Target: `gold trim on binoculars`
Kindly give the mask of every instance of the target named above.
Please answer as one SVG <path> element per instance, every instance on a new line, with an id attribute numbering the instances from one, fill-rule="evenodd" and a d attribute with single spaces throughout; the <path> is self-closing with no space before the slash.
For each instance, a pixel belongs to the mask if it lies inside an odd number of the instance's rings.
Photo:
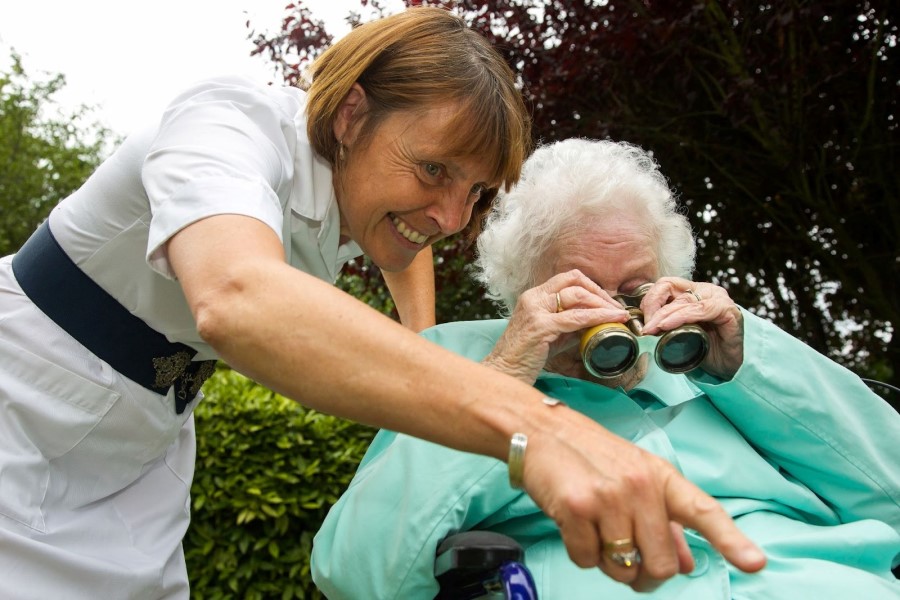
<path id="1" fill-rule="evenodd" d="M 581 338 L 580 349 L 584 366 L 591 375 L 601 379 L 618 376 L 632 368 L 640 355 L 638 337 L 642 336 L 643 314 L 639 307 L 640 301 L 652 284 L 641 285 L 632 295 L 615 295 L 616 299 L 628 310 L 630 317 L 627 323 L 603 323 L 586 330 Z M 691 324 L 683 325 L 660 336 L 653 354 L 658 366 L 669 373 L 685 373 L 697 368 L 704 360 L 709 350 L 709 337 L 701 327 Z"/>

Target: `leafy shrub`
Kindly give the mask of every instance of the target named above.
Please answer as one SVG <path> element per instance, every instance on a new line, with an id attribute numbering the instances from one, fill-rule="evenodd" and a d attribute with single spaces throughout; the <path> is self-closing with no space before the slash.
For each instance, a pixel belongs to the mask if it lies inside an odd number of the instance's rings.
<path id="1" fill-rule="evenodd" d="M 183 542 L 194 599 L 323 598 L 311 582 L 309 563 L 312 539 L 329 509 L 348 484 L 373 435 L 373 429 L 311 410 L 272 392 L 233 371 L 221 368 L 204 386 L 206 397 L 195 410 L 197 433 L 197 467 L 192 490 L 192 523 Z"/>

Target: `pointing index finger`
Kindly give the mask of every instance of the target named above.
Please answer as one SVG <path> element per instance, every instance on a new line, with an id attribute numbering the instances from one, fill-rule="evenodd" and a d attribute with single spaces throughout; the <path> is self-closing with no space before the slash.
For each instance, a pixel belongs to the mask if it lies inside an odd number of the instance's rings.
<path id="1" fill-rule="evenodd" d="M 679 477 L 673 477 L 668 480 L 666 495 L 671 517 L 678 522 L 697 531 L 733 565 L 743 571 L 749 573 L 758 571 L 766 565 L 766 558 L 763 552 L 748 538 L 744 535 L 718 502 L 691 483 Z"/>

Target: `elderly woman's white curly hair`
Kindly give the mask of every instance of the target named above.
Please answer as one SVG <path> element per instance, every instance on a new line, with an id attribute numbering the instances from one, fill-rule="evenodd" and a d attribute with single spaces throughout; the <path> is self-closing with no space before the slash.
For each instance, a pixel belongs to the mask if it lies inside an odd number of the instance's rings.
<path id="1" fill-rule="evenodd" d="M 559 233 L 613 213 L 632 212 L 647 220 L 648 229 L 656 241 L 660 275 L 690 278 L 693 271 L 696 248 L 688 220 L 679 210 L 672 192 L 653 157 L 639 147 L 628 143 L 582 139 L 569 139 L 539 147 L 524 164 L 521 179 L 512 190 L 499 196 L 478 239 L 474 275 L 487 289 L 489 296 L 512 312 L 520 293 L 543 282 L 535 281 L 535 274 Z"/>

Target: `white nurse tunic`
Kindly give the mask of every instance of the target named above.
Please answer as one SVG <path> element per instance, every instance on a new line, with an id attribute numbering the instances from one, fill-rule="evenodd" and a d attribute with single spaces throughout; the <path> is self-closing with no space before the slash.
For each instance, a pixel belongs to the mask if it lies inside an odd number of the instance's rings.
<path id="1" fill-rule="evenodd" d="M 35 306 L 22 291 L 11 270 L 12 257 L 0 258 L 0 599 L 188 598 L 188 584 L 180 542 L 189 524 L 189 492 L 194 468 L 194 432 L 191 411 L 199 397 L 181 414 L 175 413 L 172 393 L 159 395 L 124 377 L 66 333 Z M 66 253 L 87 274 L 131 312 L 172 341 L 186 344 L 199 351 L 194 360 L 216 359 L 214 351 L 200 339 L 179 283 L 173 279 L 164 244 L 183 227 L 214 214 L 244 214 L 268 224 L 282 239 L 292 265 L 332 283 L 346 261 L 362 253 L 356 244 L 339 245 L 339 217 L 328 163 L 313 153 L 306 136 L 303 92 L 295 88 L 261 87 L 241 78 L 220 78 L 199 83 L 174 100 L 157 125 L 129 137 L 80 189 L 55 207 L 49 218 L 51 230 Z"/>

